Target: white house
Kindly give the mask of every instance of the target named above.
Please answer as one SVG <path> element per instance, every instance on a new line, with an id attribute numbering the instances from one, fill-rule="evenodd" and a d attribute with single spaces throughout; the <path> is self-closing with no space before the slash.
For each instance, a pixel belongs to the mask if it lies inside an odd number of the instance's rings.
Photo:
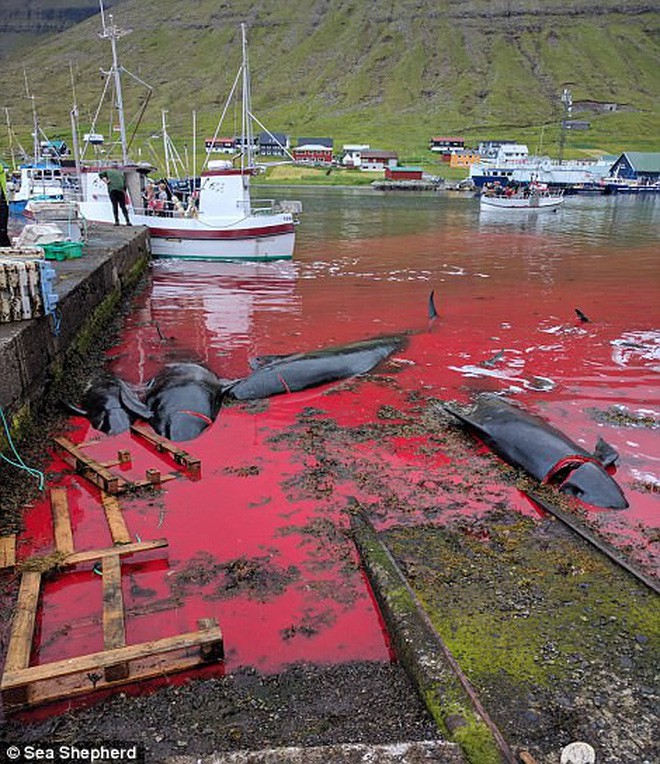
<path id="1" fill-rule="evenodd" d="M 341 165 L 348 167 L 360 167 L 362 152 L 370 149 L 370 144 L 347 144 L 342 147 L 343 155 L 341 161 Z"/>
<path id="2" fill-rule="evenodd" d="M 497 163 L 499 164 L 512 162 L 527 159 L 529 153 L 527 145 L 511 143 L 512 144 L 503 144 L 498 148 L 497 157 Z"/>
<path id="3" fill-rule="evenodd" d="M 392 168 L 397 166 L 398 162 L 398 153 L 391 151 L 371 149 L 361 151 L 361 160 L 360 171 L 384 171 L 387 167 Z"/>

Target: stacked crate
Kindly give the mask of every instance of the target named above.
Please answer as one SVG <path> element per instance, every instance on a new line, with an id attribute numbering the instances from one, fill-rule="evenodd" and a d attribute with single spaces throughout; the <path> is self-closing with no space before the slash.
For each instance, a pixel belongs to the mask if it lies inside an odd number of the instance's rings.
<path id="1" fill-rule="evenodd" d="M 38 256 L 39 250 L 33 250 L 26 256 L 24 252 L 15 252 L 7 248 L 0 256 L 0 323 L 31 319 L 55 313 L 59 297 L 54 290 L 55 270 L 43 258 Z M 8 256 L 3 256 L 6 252 Z"/>

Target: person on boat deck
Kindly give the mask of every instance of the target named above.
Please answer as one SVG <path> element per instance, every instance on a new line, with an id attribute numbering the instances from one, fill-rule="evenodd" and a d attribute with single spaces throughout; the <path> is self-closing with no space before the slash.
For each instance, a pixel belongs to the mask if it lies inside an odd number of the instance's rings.
<path id="1" fill-rule="evenodd" d="M 9 210 L 7 188 L 6 172 L 4 166 L 0 165 L 0 247 L 8 247 L 12 245 L 8 235 L 8 222 Z"/>
<path id="2" fill-rule="evenodd" d="M 156 198 L 155 185 L 152 180 L 147 180 L 145 189 L 142 195 L 145 211 L 147 215 L 153 215 L 156 208 Z"/>
<path id="3" fill-rule="evenodd" d="M 109 168 L 100 172 L 99 177 L 106 182 L 108 189 L 114 217 L 115 225 L 119 225 L 119 211 L 120 207 L 127 225 L 131 226 L 126 205 L 126 180 L 123 172 L 116 168 Z"/>
<path id="4" fill-rule="evenodd" d="M 156 199 L 160 202 L 159 209 L 161 210 L 158 214 L 162 216 L 171 217 L 173 213 L 172 196 L 171 190 L 165 180 L 161 180 L 158 184 L 158 188 L 156 192 Z"/>

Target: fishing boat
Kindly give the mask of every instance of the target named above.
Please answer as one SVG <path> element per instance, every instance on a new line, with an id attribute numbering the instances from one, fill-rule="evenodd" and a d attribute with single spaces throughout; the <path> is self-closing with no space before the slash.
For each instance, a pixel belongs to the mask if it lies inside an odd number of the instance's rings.
<path id="1" fill-rule="evenodd" d="M 271 200 L 251 201 L 250 179 L 261 170 L 254 163 L 250 98 L 250 84 L 245 27 L 242 23 L 242 60 L 228 102 L 242 78 L 242 130 L 244 150 L 241 154 L 239 167 L 228 161 L 209 161 L 208 157 L 200 176 L 199 187 L 185 206 L 175 199 L 162 210 L 150 208 L 147 199 L 148 174 L 153 168 L 143 165 L 132 164 L 128 161 L 124 137 L 122 133 L 123 161 L 120 166 L 127 179 L 127 206 L 131 224 L 149 228 L 152 254 L 161 257 L 200 259 L 276 259 L 292 257 L 295 241 L 295 205 L 289 209 Z M 106 185 L 100 176 L 103 166 L 81 167 L 82 202 L 78 206 L 85 221 L 97 223 L 114 223 L 112 209 Z M 117 62 L 115 41 L 120 32 L 110 23 L 103 31 L 113 44 L 113 68 L 116 72 L 116 88 L 120 89 L 119 67 Z"/>
<path id="2" fill-rule="evenodd" d="M 615 157 L 605 156 L 595 159 L 554 160 L 547 156 L 530 155 L 527 144 L 506 143 L 486 149 L 480 160 L 470 166 L 469 178 L 478 189 L 490 183 L 529 183 L 535 181 L 545 184 L 550 188 L 562 189 L 567 193 L 585 193 L 602 192 L 601 183 L 602 179 L 609 174 Z"/>
<path id="3" fill-rule="evenodd" d="M 530 185 L 513 189 L 509 188 L 487 187 L 480 197 L 480 209 L 536 210 L 543 209 L 556 209 L 564 202 L 563 192 L 548 191 L 547 186 L 539 184 L 530 184 Z"/>
<path id="4" fill-rule="evenodd" d="M 21 165 L 11 176 L 8 181 L 9 208 L 12 214 L 20 214 L 24 213 L 26 206 L 30 200 L 41 200 L 52 201 L 64 199 L 64 176 L 59 165 L 47 162 L 36 162 Z"/>

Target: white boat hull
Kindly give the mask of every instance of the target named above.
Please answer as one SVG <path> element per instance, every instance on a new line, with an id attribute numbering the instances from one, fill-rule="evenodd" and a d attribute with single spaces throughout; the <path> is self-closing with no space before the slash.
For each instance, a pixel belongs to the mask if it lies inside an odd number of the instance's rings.
<path id="1" fill-rule="evenodd" d="M 481 208 L 486 209 L 534 210 L 545 209 L 554 209 L 560 206 L 563 202 L 563 197 L 558 195 L 542 196 L 537 196 L 531 195 L 527 197 L 486 196 L 482 195 L 480 199 Z"/>
<path id="2" fill-rule="evenodd" d="M 128 210 L 131 224 L 135 226 L 145 226 L 149 229 L 152 254 L 157 257 L 170 257 L 192 259 L 280 259 L 292 257 L 295 243 L 294 217 L 288 213 L 280 213 L 261 215 L 249 215 L 237 220 L 207 216 L 198 218 L 174 217 L 164 217 L 136 213 L 129 205 Z M 114 224 L 110 201 L 79 203 L 80 213 L 89 222 Z"/>

